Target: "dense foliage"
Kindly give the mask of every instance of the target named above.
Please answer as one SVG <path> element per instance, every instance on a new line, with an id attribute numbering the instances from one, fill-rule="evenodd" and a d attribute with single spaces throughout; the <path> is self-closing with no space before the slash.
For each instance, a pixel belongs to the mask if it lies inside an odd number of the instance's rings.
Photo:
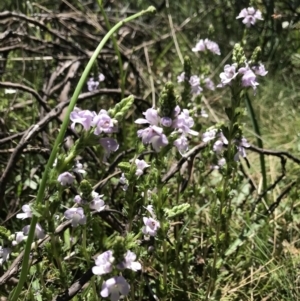
<path id="1" fill-rule="evenodd" d="M 179 1 L 45 1 L 2 1 L 0 5 L 0 153 L 0 300 L 118 300 L 121 294 L 126 300 L 300 300 L 299 255 L 299 179 L 300 149 L 298 109 L 300 53 L 300 1 L 241 1 L 229 0 Z"/>

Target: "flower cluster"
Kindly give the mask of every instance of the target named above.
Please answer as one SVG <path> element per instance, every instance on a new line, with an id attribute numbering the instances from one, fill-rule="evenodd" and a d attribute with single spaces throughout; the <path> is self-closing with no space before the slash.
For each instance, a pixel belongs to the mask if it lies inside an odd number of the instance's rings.
<path id="1" fill-rule="evenodd" d="M 81 110 L 78 108 L 74 108 L 76 109 L 70 113 L 70 119 L 72 123 L 71 127 L 74 131 L 76 124 L 81 124 L 85 131 L 89 131 L 92 127 L 94 130 L 94 135 L 98 136 L 103 133 L 108 134 L 114 133 L 118 131 L 117 125 L 117 120 L 111 118 L 106 110 L 102 110 L 98 113 L 87 110 Z M 119 147 L 118 142 L 112 138 L 106 137 L 104 138 L 100 138 L 99 141 L 100 145 L 104 148 L 105 152 L 105 160 L 109 156 L 111 152 L 115 152 Z"/>
<path id="2" fill-rule="evenodd" d="M 138 137 L 142 139 L 143 144 L 151 144 L 157 153 L 163 147 L 169 144 L 167 136 L 164 133 L 164 128 L 169 128 L 174 129 L 174 133 L 175 132 L 181 135 L 181 136 L 173 142 L 174 146 L 176 146 L 180 153 L 182 153 L 188 150 L 188 141 L 186 135 L 189 134 L 194 135 L 198 135 L 198 133 L 190 128 L 195 124 L 193 118 L 189 116 L 189 111 L 186 109 L 181 110 L 178 105 L 174 108 L 173 119 L 169 117 L 160 117 L 157 110 L 153 108 L 148 109 L 147 111 L 142 114 L 146 117 L 144 118 L 140 118 L 135 121 L 135 123 L 140 124 L 150 124 L 147 128 L 139 130 L 137 132 Z"/>
<path id="3" fill-rule="evenodd" d="M 93 191 L 92 190 L 91 197 L 92 195 L 92 200 L 89 204 L 90 209 L 95 210 L 98 212 L 103 211 L 105 208 L 105 203 L 102 199 L 102 197 L 105 195 L 99 195 L 97 192 Z M 74 199 L 74 202 L 82 205 L 87 204 L 87 201 L 83 200 L 81 195 L 76 195 Z"/>
<path id="4" fill-rule="evenodd" d="M 63 172 L 58 176 L 57 181 L 63 186 L 72 185 L 75 179 L 75 177 L 69 172 Z M 83 169 L 83 165 L 79 162 L 77 161 L 75 165 L 74 167 L 73 165 L 73 171 L 79 173 L 84 174 L 87 172 Z M 55 165 L 56 167 L 56 162 Z"/>
<path id="5" fill-rule="evenodd" d="M 213 150 L 218 156 L 222 154 L 224 149 L 228 144 L 228 140 L 221 131 L 219 134 L 217 129 L 209 129 L 209 130 L 203 133 L 202 136 L 202 141 L 206 143 L 213 140 L 218 139 L 214 142 L 213 146 Z M 241 139 L 235 139 L 234 138 L 233 143 L 236 147 L 237 151 L 235 155 L 234 156 L 234 160 L 238 162 L 240 157 L 246 158 L 246 153 L 245 148 L 246 148 L 250 146 L 246 139 L 247 138 L 242 137 Z M 225 158 L 220 157 L 218 161 L 218 165 L 217 165 L 212 168 L 218 169 L 223 166 L 226 162 Z"/>
<path id="6" fill-rule="evenodd" d="M 243 18 L 243 20 L 242 22 L 247 26 L 245 27 L 250 27 L 250 26 L 255 24 L 257 20 L 263 20 L 262 15 L 262 13 L 257 8 L 257 10 L 252 7 L 248 7 L 243 9 L 236 18 L 237 19 Z"/>
<path id="7" fill-rule="evenodd" d="M 71 220 L 71 223 L 72 227 L 77 227 L 78 225 L 82 225 L 86 223 L 86 217 L 84 213 L 84 211 L 82 207 L 79 207 L 75 208 L 71 208 L 66 210 L 64 214 L 65 218 Z M 99 195 L 97 192 L 93 191 L 92 192 L 91 194 L 92 198 L 91 202 L 89 202 L 89 207 L 91 210 L 95 210 L 98 212 L 103 211 L 105 208 L 105 203 L 102 199 L 103 195 Z M 88 202 L 82 199 L 81 195 L 76 195 L 74 199 L 74 202 L 80 205 L 84 205 L 88 204 Z"/>
<path id="8" fill-rule="evenodd" d="M 23 227 L 22 231 L 15 232 L 10 238 L 12 241 L 11 245 L 14 247 L 20 243 L 27 238 L 30 229 L 30 225 L 26 225 L 28 226 Z M 23 220 L 27 218 L 31 218 L 32 216 L 32 211 L 30 205 L 27 204 L 22 206 L 22 209 L 23 213 L 19 213 L 16 217 Z M 0 245 L 0 266 L 6 261 L 9 259 L 9 256 L 12 251 L 12 249 L 8 248 L 4 248 Z M 35 233 L 35 237 L 38 239 L 44 239 L 46 235 L 44 231 L 39 223 L 37 223 L 36 226 Z"/>
<path id="9" fill-rule="evenodd" d="M 89 92 L 91 92 L 97 90 L 98 87 L 100 82 L 104 81 L 105 80 L 105 76 L 104 75 L 100 73 L 98 77 L 98 80 L 95 81 L 94 78 L 90 78 L 87 83 L 87 87 Z"/>
<path id="10" fill-rule="evenodd" d="M 87 132 L 90 128 L 95 127 L 94 133 L 95 135 L 99 135 L 102 133 L 113 133 L 117 131 L 117 128 L 115 124 L 116 120 L 112 119 L 109 115 L 107 111 L 102 109 L 97 115 L 96 112 L 94 112 L 87 110 L 82 110 L 78 108 L 76 108 L 71 112 L 70 117 L 70 119 L 72 122 L 71 128 L 74 130 L 76 124 L 81 124 Z"/>
<path id="11" fill-rule="evenodd" d="M 210 78 L 206 77 L 208 78 L 201 77 L 201 79 L 196 75 L 192 75 L 189 80 L 189 82 L 191 89 L 191 93 L 195 95 L 199 95 L 203 90 L 204 89 L 200 86 L 201 82 L 202 81 L 206 89 L 211 90 L 215 90 L 215 86 L 213 82 Z M 180 83 L 184 82 L 185 80 L 185 72 L 183 72 L 178 76 L 177 77 L 177 82 Z"/>
<path id="12" fill-rule="evenodd" d="M 136 255 L 132 252 L 129 249 L 124 255 L 123 261 L 120 262 L 114 265 L 115 259 L 111 250 L 108 250 L 97 257 L 95 261 L 95 265 L 92 269 L 93 274 L 98 275 L 102 275 L 107 274 L 113 271 L 113 267 L 119 270 L 130 269 L 134 271 L 141 270 L 141 265 L 136 259 Z M 115 301 L 119 300 L 120 295 L 127 296 L 130 290 L 130 286 L 126 280 L 123 276 L 115 276 L 103 282 L 102 287 L 100 294 L 103 298 L 110 296 L 110 300 Z"/>
<path id="13" fill-rule="evenodd" d="M 196 46 L 192 48 L 193 53 L 194 52 L 198 52 L 200 51 L 202 52 L 207 50 L 215 54 L 219 55 L 221 54 L 220 49 L 217 43 L 206 38 L 205 40 L 201 39 L 200 40 L 196 45 Z"/>
<path id="14" fill-rule="evenodd" d="M 268 73 L 265 69 L 264 65 L 262 64 L 257 65 L 259 66 L 254 66 L 250 67 L 248 63 L 245 64 L 245 67 L 242 67 L 237 70 L 237 64 L 235 63 L 231 65 L 228 65 L 228 64 L 224 66 L 224 70 L 225 71 L 220 74 L 221 83 L 216 87 L 223 87 L 227 85 L 231 85 L 231 83 L 239 74 L 241 78 L 241 85 L 244 87 L 251 87 L 255 90 L 257 85 L 259 85 L 259 83 L 255 80 L 257 79 L 257 75 L 260 76 L 264 76 Z"/>

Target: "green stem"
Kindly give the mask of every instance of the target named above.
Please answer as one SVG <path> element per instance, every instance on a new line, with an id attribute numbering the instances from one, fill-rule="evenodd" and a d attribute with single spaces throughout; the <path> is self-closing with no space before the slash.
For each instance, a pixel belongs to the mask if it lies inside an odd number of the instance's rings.
<path id="1" fill-rule="evenodd" d="M 233 86 L 231 93 L 232 93 L 231 100 L 231 114 L 229 122 L 228 137 L 227 154 L 226 158 L 227 168 L 226 174 L 222 181 L 222 194 L 220 200 L 219 211 L 217 223 L 216 228 L 216 235 L 214 255 L 213 263 L 212 268 L 212 273 L 211 277 L 206 294 L 206 300 L 208 300 L 210 295 L 213 291 L 215 287 L 216 280 L 217 274 L 216 272 L 218 255 L 222 258 L 223 253 L 220 252 L 225 250 L 224 249 L 223 241 L 220 240 L 221 234 L 227 235 L 228 228 L 226 225 L 225 231 L 222 227 L 223 221 L 223 211 L 226 205 L 226 202 L 228 195 L 227 191 L 228 183 L 232 173 L 232 159 L 233 161 L 232 154 L 233 156 L 232 150 L 233 140 L 234 118 L 236 109 L 240 106 L 239 92 Z"/>
<path id="2" fill-rule="evenodd" d="M 112 39 L 114 48 L 118 58 L 119 68 L 120 72 L 121 88 L 121 99 L 125 98 L 124 97 L 125 87 L 125 79 L 122 60 L 118 45 L 114 35 L 113 34 Z M 107 16 L 103 8 L 102 1 L 103 0 L 98 0 L 98 4 L 102 15 L 104 18 L 106 26 L 109 29 L 111 29 L 111 26 Z"/>
<path id="3" fill-rule="evenodd" d="M 260 148 L 263 148 L 263 142 L 261 138 L 261 134 L 260 129 L 254 110 L 250 99 L 248 93 L 245 93 L 245 101 L 247 108 L 248 112 L 249 112 L 252 123 L 257 139 L 257 143 Z M 261 171 L 263 179 L 263 191 L 266 191 L 267 189 L 267 176 L 266 171 L 265 158 L 263 154 L 262 153 L 259 155 L 260 157 Z"/>
<path id="4" fill-rule="evenodd" d="M 94 63 L 104 46 L 111 36 L 121 27 L 126 23 L 131 21 L 147 13 L 154 13 L 155 9 L 152 5 L 146 10 L 144 10 L 129 17 L 119 22 L 114 26 L 112 27 L 99 44 L 89 61 L 77 85 L 67 110 L 66 117 L 65 117 L 61 126 L 60 131 L 55 141 L 51 154 L 44 171 L 37 195 L 36 202 L 37 205 L 42 203 L 44 196 L 45 191 L 48 178 L 49 172 L 52 167 L 59 149 L 59 147 L 63 140 L 69 123 L 69 117 L 71 112 L 73 111 L 82 88 L 85 83 L 87 78 Z M 25 248 L 22 266 L 19 281 L 11 297 L 10 301 L 17 301 L 26 280 L 29 266 L 29 257 L 31 250 L 31 245 L 34 238 L 35 230 L 38 219 L 36 216 L 33 216 L 31 221 L 30 228 Z"/>

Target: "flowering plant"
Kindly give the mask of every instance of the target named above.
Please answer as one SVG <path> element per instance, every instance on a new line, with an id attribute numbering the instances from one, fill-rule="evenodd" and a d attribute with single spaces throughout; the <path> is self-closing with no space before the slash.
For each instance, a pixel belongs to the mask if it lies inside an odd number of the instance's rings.
<path id="1" fill-rule="evenodd" d="M 205 35 L 193 40 L 186 48 L 183 57 L 172 27 L 172 34 L 179 60 L 172 65 L 175 71 L 158 79 L 161 74 L 149 60 L 149 53 L 144 44 L 147 72 L 151 75 L 152 103 L 148 98 L 147 85 L 131 94 L 138 83 L 130 80 L 140 72 L 133 62 L 136 57 L 132 49 L 130 63 L 126 61 L 129 51 L 122 47 L 122 40 L 136 35 L 127 31 L 136 30 L 135 26 L 119 30 L 123 24 L 137 17 L 155 10 L 151 7 L 116 24 L 102 40 L 83 72 L 71 100 L 62 102 L 53 108 L 36 93 L 32 94 L 44 105 L 43 111 L 48 113 L 48 135 L 38 135 L 38 143 L 48 143 L 52 150 L 38 155 L 39 164 L 30 171 L 30 179 L 18 187 L 14 203 L 18 211 L 8 217 L 5 227 L 0 225 L 0 283 L 0 292 L 10 300 L 70 300 L 75 297 L 84 300 L 217 300 L 224 299 L 241 300 L 245 295 L 236 293 L 243 284 L 249 293 L 262 282 L 266 285 L 273 280 L 255 276 L 262 268 L 269 269 L 265 261 L 260 262 L 257 255 L 268 252 L 257 248 L 256 240 L 261 239 L 271 243 L 260 231 L 264 228 L 285 232 L 289 224 L 278 225 L 277 208 L 283 216 L 285 208 L 280 208 L 282 199 L 291 192 L 297 195 L 295 179 L 272 199 L 269 194 L 280 188 L 280 182 L 286 180 L 287 159 L 299 164 L 300 160 L 287 152 L 271 151 L 254 145 L 255 138 L 262 143 L 252 104 L 253 99 L 259 98 L 265 82 L 272 73 L 267 71 L 271 66 L 262 59 L 260 46 L 252 49 L 249 39 L 267 16 L 254 7 L 245 8 L 232 20 L 244 30 L 240 43 L 229 42 L 232 51 L 227 55 L 223 39 L 209 26 Z M 264 155 L 280 157 L 282 173 L 275 180 L 267 175 Z M 18 146 L 16 150 L 32 144 L 31 137 L 44 126 L 42 117 L 40 123 L 30 128 L 22 138 L 24 145 Z M 100 0 L 102 16 L 107 28 L 112 28 Z M 102 58 L 100 53 L 109 36 L 112 40 Z M 60 122 L 60 130 L 54 143 L 51 139 L 56 135 L 55 122 Z M 253 117 L 253 130 L 247 126 L 248 116 Z M 76 51 L 90 56 L 90 50 L 82 51 L 76 43 Z M 260 158 L 261 175 L 256 164 L 257 154 Z M 277 248 L 274 244 L 274 256 L 270 262 L 277 260 Z M 36 170 L 44 170 L 41 179 L 35 174 Z M 119 72 L 113 74 L 116 58 Z M 56 38 L 64 38 L 51 29 Z M 87 18 L 86 22 L 91 25 L 95 20 Z M 32 180 L 36 181 L 36 194 L 33 188 Z M 116 54 L 110 57 L 113 46 Z M 5 189 L 5 194 L 9 197 L 10 190 Z"/>

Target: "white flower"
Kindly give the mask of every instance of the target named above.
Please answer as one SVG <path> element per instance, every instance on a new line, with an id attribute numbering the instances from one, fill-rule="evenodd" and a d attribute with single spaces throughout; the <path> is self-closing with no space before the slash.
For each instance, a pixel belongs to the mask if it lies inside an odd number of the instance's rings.
<path id="1" fill-rule="evenodd" d="M 142 229 L 142 231 L 145 235 L 156 236 L 157 232 L 160 227 L 160 223 L 158 221 L 151 217 L 150 218 L 146 217 L 143 217 L 143 221 L 145 225 Z"/>
<path id="2" fill-rule="evenodd" d="M 75 165 L 74 171 L 82 174 L 85 174 L 86 172 L 83 168 L 83 164 L 79 162 L 78 161 Z"/>
<path id="3" fill-rule="evenodd" d="M 97 210 L 95 211 L 99 212 L 105 209 L 105 204 L 103 200 L 101 199 L 103 196 L 104 195 L 99 195 L 97 192 L 93 191 L 92 193 L 93 199 L 91 203 L 90 204 L 90 209 Z"/>
<path id="4" fill-rule="evenodd" d="M 77 208 L 71 208 L 65 211 L 64 215 L 67 219 L 71 219 L 72 221 L 72 227 L 76 227 L 80 224 L 82 225 L 86 223 L 86 218 L 84 214 L 83 208 L 79 207 Z"/>
<path id="5" fill-rule="evenodd" d="M 100 83 L 101 82 L 105 80 L 105 77 L 101 72 L 98 77 Z"/>
<path id="6" fill-rule="evenodd" d="M 122 188 L 125 192 L 128 188 L 128 180 L 126 178 L 124 173 L 122 173 L 120 179 L 119 178 L 119 182 L 122 186 Z"/>
<path id="7" fill-rule="evenodd" d="M 139 262 L 135 261 L 136 259 L 136 255 L 132 252 L 128 250 L 126 254 L 124 256 L 124 261 L 120 262 L 122 263 L 117 264 L 117 268 L 122 270 L 123 269 L 130 269 L 134 271 L 140 270 L 141 269 L 141 265 Z"/>
<path id="8" fill-rule="evenodd" d="M 12 241 L 12 245 L 15 246 L 27 238 L 27 236 L 25 236 L 23 232 L 16 232 L 15 235 L 15 240 Z"/>
<path id="9" fill-rule="evenodd" d="M 184 82 L 185 78 L 185 72 L 183 72 L 178 76 L 177 77 L 177 82 L 179 83 Z"/>
<path id="10" fill-rule="evenodd" d="M 151 215 L 153 218 L 156 218 L 156 214 L 155 216 L 153 205 L 147 205 L 145 208 Z M 149 189 L 148 192 L 150 191 Z"/>
<path id="11" fill-rule="evenodd" d="M 135 175 L 140 176 L 144 173 L 143 170 L 151 165 L 148 164 L 143 160 L 136 159 L 135 162 L 137 169 Z"/>
<path id="12" fill-rule="evenodd" d="M 16 217 L 16 218 L 20 219 L 31 218 L 32 216 L 32 212 L 29 205 L 23 205 L 22 208 L 22 210 L 24 213 L 17 214 Z"/>

